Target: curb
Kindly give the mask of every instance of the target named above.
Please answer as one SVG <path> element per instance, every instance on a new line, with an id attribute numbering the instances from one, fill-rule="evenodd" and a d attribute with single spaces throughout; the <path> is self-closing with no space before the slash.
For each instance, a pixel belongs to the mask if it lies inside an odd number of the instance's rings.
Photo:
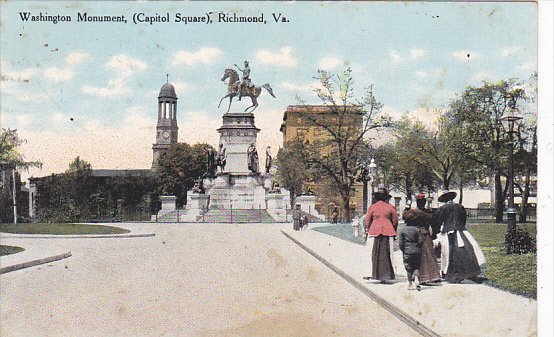
<path id="1" fill-rule="evenodd" d="M 366 287 L 361 283 L 325 259 L 314 251 L 303 244 L 281 229 L 281 231 L 284 235 L 299 246 L 340 276 L 352 285 L 361 291 L 401 321 L 403 322 L 421 335 L 427 337 L 439 337 L 441 336 L 408 314 L 384 299 Z"/>
<path id="2" fill-rule="evenodd" d="M 0 268 L 0 274 L 2 274 L 31 267 L 52 262 L 64 259 L 72 256 L 71 252 L 61 254 L 39 259 L 25 262 L 5 267 Z"/>
<path id="3" fill-rule="evenodd" d="M 155 236 L 155 233 L 137 234 L 109 234 L 77 235 L 40 235 L 42 234 L 28 235 L 16 234 L 2 233 L 0 238 L 11 239 L 11 238 L 16 239 L 23 238 L 44 239 L 59 238 L 57 239 L 88 238 L 130 238 L 151 237 Z"/>

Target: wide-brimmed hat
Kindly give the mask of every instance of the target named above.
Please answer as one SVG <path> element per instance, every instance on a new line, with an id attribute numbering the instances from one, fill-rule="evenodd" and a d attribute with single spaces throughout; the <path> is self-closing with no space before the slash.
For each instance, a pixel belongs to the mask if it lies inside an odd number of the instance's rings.
<path id="1" fill-rule="evenodd" d="M 438 201 L 441 202 L 447 202 L 454 199 L 457 195 L 457 193 L 453 191 L 443 191 L 439 197 L 438 196 Z"/>
<path id="2" fill-rule="evenodd" d="M 392 197 L 385 188 L 378 188 L 378 190 L 373 193 L 373 195 L 374 197 L 379 196 L 383 196 L 388 199 Z"/>

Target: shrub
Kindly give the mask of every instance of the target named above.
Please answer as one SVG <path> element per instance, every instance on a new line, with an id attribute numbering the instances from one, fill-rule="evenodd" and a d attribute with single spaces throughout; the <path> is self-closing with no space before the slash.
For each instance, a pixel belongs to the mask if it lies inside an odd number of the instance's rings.
<path id="1" fill-rule="evenodd" d="M 505 244 L 506 242 L 506 250 L 507 254 L 517 254 L 536 253 L 536 244 L 535 240 L 528 232 L 518 228 L 513 232 L 506 233 Z"/>

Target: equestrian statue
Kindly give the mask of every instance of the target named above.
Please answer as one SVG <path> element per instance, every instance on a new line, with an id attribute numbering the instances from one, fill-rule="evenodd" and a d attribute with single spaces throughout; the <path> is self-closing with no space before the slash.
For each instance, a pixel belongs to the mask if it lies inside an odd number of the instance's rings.
<path id="1" fill-rule="evenodd" d="M 254 111 L 258 107 L 258 103 L 257 99 L 261 93 L 262 88 L 266 89 L 271 96 L 275 98 L 273 91 L 269 83 L 264 84 L 261 86 L 257 86 L 252 83 L 250 79 L 250 68 L 247 60 L 244 63 L 244 68 L 242 69 L 235 64 L 235 65 L 243 74 L 242 78 L 239 78 L 237 71 L 231 68 L 226 69 L 221 80 L 224 81 L 229 78 L 227 86 L 227 94 L 221 98 L 218 109 L 225 98 L 229 98 L 229 106 L 227 112 L 229 112 L 232 102 L 233 97 L 238 96 L 239 101 L 245 96 L 251 97 L 252 105 L 245 109 L 246 113 L 249 109 L 253 109 L 250 112 Z"/>

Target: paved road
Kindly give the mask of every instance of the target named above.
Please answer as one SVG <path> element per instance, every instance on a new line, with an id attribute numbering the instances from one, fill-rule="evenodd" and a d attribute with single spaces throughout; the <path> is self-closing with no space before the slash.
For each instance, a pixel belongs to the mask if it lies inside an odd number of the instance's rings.
<path id="1" fill-rule="evenodd" d="M 0 275 L 1 296 L 0 319 L 0 336 L 242 336 L 246 337 L 297 336 L 305 337 L 318 336 L 416 336 L 415 332 L 381 308 L 281 234 L 277 225 L 140 225 L 141 229 L 156 232 L 156 237 L 125 239 L 21 239 L 21 245 L 48 245 L 63 246 L 72 251 L 73 257 L 51 264 Z"/>

